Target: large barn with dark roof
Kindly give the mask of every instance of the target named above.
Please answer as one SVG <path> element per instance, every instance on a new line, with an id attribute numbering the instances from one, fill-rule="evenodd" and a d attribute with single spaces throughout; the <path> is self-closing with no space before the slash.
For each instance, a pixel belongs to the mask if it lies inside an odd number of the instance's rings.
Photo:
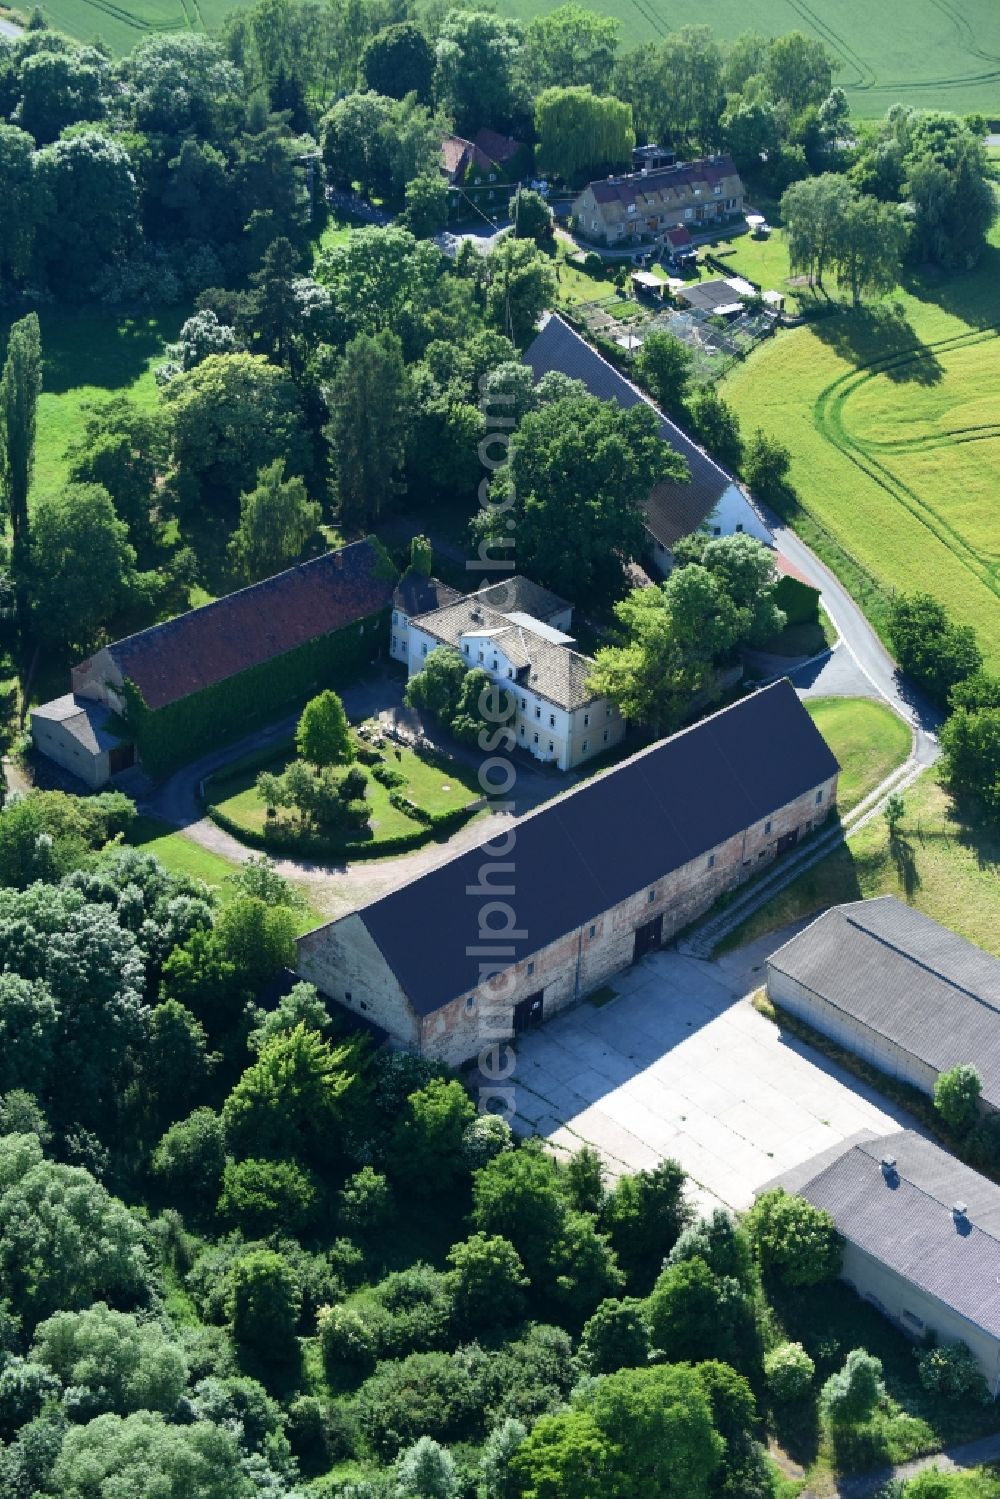
<path id="1" fill-rule="evenodd" d="M 660 480 L 652 490 L 645 504 L 645 523 L 649 541 L 649 559 L 661 574 L 671 570 L 673 547 L 679 539 L 703 528 L 715 536 L 744 533 L 773 546 L 773 536 L 756 508 L 739 483 L 673 422 L 661 413 L 647 397 L 557 314 L 550 314 L 523 356 L 536 381 L 554 370 L 583 382 L 589 394 L 603 400 L 613 400 L 624 410 L 643 403 L 651 407 L 658 418 L 660 438 L 687 462 L 689 476 L 684 480 Z"/>
<path id="2" fill-rule="evenodd" d="M 298 686 L 331 685 L 313 679 L 315 666 L 320 664 L 319 642 L 330 641 L 329 656 L 361 662 L 378 653 L 384 641 L 397 575 L 380 545 L 370 537 L 289 569 L 105 647 L 73 669 L 69 694 L 32 712 L 32 728 L 37 745 L 46 755 L 94 787 L 135 761 L 134 744 L 110 732 L 116 718 L 131 722 L 129 698 L 140 701 L 144 715 L 165 714 L 182 702 L 193 705 L 188 715 L 188 734 L 201 717 L 207 733 L 221 734 L 252 713 L 266 687 L 262 672 L 278 661 L 291 697 Z M 228 682 L 239 709 L 222 722 L 218 692 Z"/>
<path id="3" fill-rule="evenodd" d="M 662 943 L 827 817 L 835 801 L 838 764 L 791 685 L 783 680 L 654 745 L 524 816 L 481 845 L 446 861 L 401 888 L 299 939 L 297 971 L 337 1003 L 357 1012 L 415 1052 L 457 1065 L 577 1001 L 627 965 Z"/>

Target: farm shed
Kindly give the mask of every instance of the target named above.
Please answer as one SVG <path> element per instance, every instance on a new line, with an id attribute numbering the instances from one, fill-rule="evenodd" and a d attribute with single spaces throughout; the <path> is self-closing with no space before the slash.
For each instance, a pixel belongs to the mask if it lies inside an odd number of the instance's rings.
<path id="1" fill-rule="evenodd" d="M 31 716 L 39 749 L 49 754 L 79 720 L 68 714 L 67 702 L 77 704 L 83 717 L 74 739 L 88 759 L 68 766 L 91 785 L 102 784 L 119 769 L 100 738 L 112 713 L 127 724 L 127 738 L 153 775 L 188 757 L 230 729 L 275 717 L 282 706 L 348 676 L 381 652 L 398 574 L 378 542 L 367 537 L 106 646 L 71 670 L 71 695 L 44 705 Z"/>
<path id="2" fill-rule="evenodd" d="M 864 1131 L 769 1182 L 763 1190 L 780 1187 L 829 1212 L 845 1242 L 840 1277 L 913 1339 L 923 1339 L 930 1334 L 943 1344 L 965 1342 L 971 1349 L 994 1397 L 1000 1387 L 1000 1188 L 931 1141 L 907 1129 L 879 1137 Z"/>
<path id="3" fill-rule="evenodd" d="M 835 801 L 838 764 L 789 682 L 783 679 L 601 773 L 386 896 L 299 939 L 297 971 L 338 1004 L 365 1015 L 411 1051 L 457 1066 L 571 1005 L 703 913 L 720 894 L 740 884 L 827 816 Z"/>
<path id="4" fill-rule="evenodd" d="M 659 574 L 668 574 L 672 565 L 672 549 L 677 540 L 704 526 L 713 536 L 744 532 L 771 546 L 774 539 L 747 492 L 679 427 L 662 414 L 644 394 L 556 314 L 550 314 L 523 356 L 536 381 L 553 369 L 583 382 L 588 392 L 602 400 L 614 400 L 623 410 L 645 402 L 657 415 L 660 437 L 687 461 L 689 472 L 687 481 L 663 480 L 654 487 L 645 504 L 645 520 L 651 560 Z"/>
<path id="5" fill-rule="evenodd" d="M 768 958 L 767 991 L 774 1003 L 805 1021 L 886 1073 L 902 1079 L 930 1095 L 939 1074 L 959 1063 L 974 1063 L 983 1078 L 982 1103 L 990 1109 L 1000 1109 L 1000 961 L 894 897 L 886 896 L 831 908 Z"/>

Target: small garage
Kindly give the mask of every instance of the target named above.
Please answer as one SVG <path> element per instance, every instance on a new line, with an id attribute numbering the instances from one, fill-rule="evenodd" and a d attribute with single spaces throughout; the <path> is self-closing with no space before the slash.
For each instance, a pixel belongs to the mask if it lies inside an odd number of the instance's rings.
<path id="1" fill-rule="evenodd" d="M 39 751 L 92 788 L 102 787 L 116 774 L 128 768 L 135 762 L 134 746 L 123 742 L 111 727 L 112 712 L 105 704 L 70 693 L 31 709 L 31 728 L 33 741 Z"/>

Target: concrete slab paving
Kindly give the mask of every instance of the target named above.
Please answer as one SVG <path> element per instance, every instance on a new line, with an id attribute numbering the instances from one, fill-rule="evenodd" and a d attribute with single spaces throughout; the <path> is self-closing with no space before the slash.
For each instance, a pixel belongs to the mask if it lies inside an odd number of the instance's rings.
<path id="1" fill-rule="evenodd" d="M 610 1177 L 649 1168 L 668 1154 L 678 1159 L 691 1178 L 691 1196 L 701 1211 L 722 1205 L 742 1211 L 765 1181 L 863 1127 L 883 1131 L 916 1125 L 909 1115 L 755 1011 L 748 997 L 760 984 L 767 952 L 784 940 L 772 938 L 714 964 L 666 951 L 651 954 L 612 982 L 618 997 L 599 1008 L 585 1003 L 517 1042 L 517 1132 L 540 1135 L 559 1151 L 571 1151 L 588 1142 L 602 1154 Z"/>

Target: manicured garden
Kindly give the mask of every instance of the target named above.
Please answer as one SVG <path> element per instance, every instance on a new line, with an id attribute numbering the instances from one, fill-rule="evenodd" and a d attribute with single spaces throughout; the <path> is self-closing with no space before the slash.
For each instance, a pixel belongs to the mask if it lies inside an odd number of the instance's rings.
<path id="1" fill-rule="evenodd" d="M 280 776 L 297 760 L 292 742 L 276 748 L 266 759 L 251 756 L 211 778 L 206 785 L 206 804 L 209 815 L 238 837 L 293 853 L 321 855 L 326 851 L 353 858 L 378 856 L 418 846 L 434 837 L 437 825 L 458 826 L 463 814 L 482 794 L 473 769 L 387 740 L 382 747 L 383 764 L 402 778 L 399 786 L 384 785 L 373 772 L 368 776 L 364 798 L 370 814 L 367 828 L 330 834 L 298 826 L 293 815 L 271 816 L 256 786 L 262 772 Z M 404 799 L 420 810 L 416 815 L 405 808 Z"/>

